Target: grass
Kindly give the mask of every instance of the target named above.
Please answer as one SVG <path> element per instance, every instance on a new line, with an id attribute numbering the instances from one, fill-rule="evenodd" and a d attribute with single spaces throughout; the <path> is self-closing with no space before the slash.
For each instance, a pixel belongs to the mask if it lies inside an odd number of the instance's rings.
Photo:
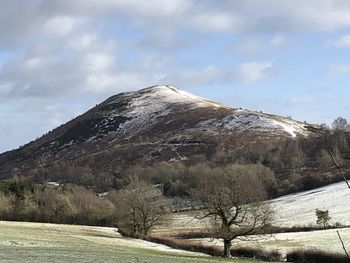
<path id="1" fill-rule="evenodd" d="M 36 223 L 14 222 L 10 222 L 0 221 L 0 262 L 25 262 L 29 263 L 40 262 L 79 262 L 94 263 L 119 262 L 128 263 L 165 262 L 169 263 L 196 262 L 202 263 L 207 262 L 213 263 L 218 262 L 227 262 L 227 260 L 202 255 L 198 254 L 169 249 L 165 247 L 142 241 L 124 238 L 120 237 L 110 229 L 99 228 L 83 226 L 61 225 Z M 255 262 L 251 260 L 235 259 L 231 262 L 244 263 Z"/>

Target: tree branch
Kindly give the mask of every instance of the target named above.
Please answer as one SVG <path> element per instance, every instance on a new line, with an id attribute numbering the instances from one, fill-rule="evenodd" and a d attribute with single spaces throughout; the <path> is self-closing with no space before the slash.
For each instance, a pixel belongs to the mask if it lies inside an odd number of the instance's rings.
<path id="1" fill-rule="evenodd" d="M 348 259 L 350 259 L 350 257 L 346 249 L 343 241 L 340 235 L 338 230 L 336 231 L 339 239 L 342 245 L 344 251 Z"/>
<path id="2" fill-rule="evenodd" d="M 328 150 L 329 153 L 334 163 L 343 179 L 347 185 L 350 190 L 350 185 L 348 181 L 344 175 L 341 168 L 337 162 L 334 156 L 331 151 L 332 150 Z"/>

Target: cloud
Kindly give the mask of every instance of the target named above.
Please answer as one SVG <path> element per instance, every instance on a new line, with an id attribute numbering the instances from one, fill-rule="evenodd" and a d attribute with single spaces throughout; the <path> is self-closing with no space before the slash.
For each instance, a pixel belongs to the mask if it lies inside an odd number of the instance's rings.
<path id="1" fill-rule="evenodd" d="M 266 77 L 272 68 L 272 62 L 268 61 L 269 62 L 248 62 L 241 64 L 238 68 L 236 72 L 237 77 L 243 81 L 247 83 L 252 83 L 262 79 Z"/>
<path id="2" fill-rule="evenodd" d="M 72 38 L 67 41 L 67 48 L 76 50 L 77 51 L 82 50 L 80 49 L 85 49 L 92 45 L 97 39 L 97 35 L 93 33 L 84 33 L 84 34 L 72 37 Z"/>
<path id="3" fill-rule="evenodd" d="M 350 48 L 350 35 L 343 35 L 345 36 L 341 36 L 340 38 L 333 42 L 333 46 L 337 48 Z"/>
<path id="4" fill-rule="evenodd" d="M 231 69 L 224 68 L 212 65 L 202 68 L 188 69 L 184 68 L 172 74 L 166 74 L 161 80 L 161 82 L 181 87 L 200 86 L 200 85 L 209 86 L 220 84 L 224 84 L 228 85 L 234 83 L 238 83 L 251 84 L 257 81 L 268 77 L 272 69 L 272 62 L 247 62 L 237 65 L 235 68 Z"/>
<path id="5" fill-rule="evenodd" d="M 240 27 L 241 21 L 239 17 L 225 12 L 210 13 L 206 12 L 208 13 L 198 14 L 192 17 L 188 22 L 190 25 L 202 31 L 215 32 L 225 32 L 234 31 L 238 28 Z"/>
<path id="6" fill-rule="evenodd" d="M 85 55 L 82 61 L 82 68 L 85 68 L 86 71 L 91 72 L 103 72 L 108 70 L 114 63 L 114 59 L 112 55 L 105 54 L 101 52 L 96 52 L 98 53 L 89 53 Z"/>
<path id="7" fill-rule="evenodd" d="M 47 20 L 43 25 L 43 29 L 50 34 L 56 35 L 63 36 L 71 32 L 78 23 L 79 20 L 76 18 L 65 16 L 56 16 Z"/>
<path id="8" fill-rule="evenodd" d="M 103 1 L 95 0 L 54 0 L 50 1 L 34 0 L 23 1 L 17 0 L 8 1 L 0 0 L 1 7 L 0 12 L 0 49 L 22 45 L 29 38 L 41 38 L 43 34 L 47 33 L 59 36 L 63 36 L 80 26 L 87 25 L 104 16 L 121 16 L 128 20 L 133 27 L 148 29 L 155 32 L 175 32 L 194 29 L 203 32 L 213 33 L 234 32 L 244 32 L 251 33 L 272 32 L 276 34 L 288 32 L 310 32 L 333 31 L 350 27 L 350 6 L 346 1 L 338 0 L 327 0 L 321 1 L 317 0 L 301 1 L 287 0 L 283 1 L 277 0 L 246 0 L 236 1 L 224 0 L 217 2 L 206 0 L 198 2 L 193 0 L 152 0 L 148 1 L 126 0 L 107 0 Z M 40 27 L 45 32 L 37 32 Z"/>

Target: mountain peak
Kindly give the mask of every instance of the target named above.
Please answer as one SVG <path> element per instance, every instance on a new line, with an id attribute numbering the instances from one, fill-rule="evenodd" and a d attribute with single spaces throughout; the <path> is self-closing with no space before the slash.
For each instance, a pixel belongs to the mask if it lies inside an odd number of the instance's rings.
<path id="1" fill-rule="evenodd" d="M 152 104 L 162 103 L 169 104 L 174 104 L 183 105 L 187 108 L 213 107 L 222 107 L 229 108 L 226 105 L 212 101 L 206 99 L 192 94 L 190 93 L 169 85 L 157 85 L 153 86 L 134 92 L 133 94 L 135 97 L 133 102 L 137 101 L 139 104 L 142 100 L 147 103 L 152 100 Z M 167 106 L 166 104 L 162 106 Z"/>
<path id="2" fill-rule="evenodd" d="M 169 85 L 155 85 L 153 86 L 152 86 L 139 90 L 139 92 L 155 92 L 165 90 L 163 91 L 167 90 L 170 90 L 174 92 L 178 92 L 179 90 L 179 89 L 173 86 Z"/>

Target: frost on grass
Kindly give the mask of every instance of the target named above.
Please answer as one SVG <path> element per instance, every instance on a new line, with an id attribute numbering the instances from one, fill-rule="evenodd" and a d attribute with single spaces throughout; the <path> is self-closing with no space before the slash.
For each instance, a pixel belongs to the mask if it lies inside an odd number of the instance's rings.
<path id="1" fill-rule="evenodd" d="M 329 214 L 332 218 L 329 223 L 332 225 L 339 223 L 346 226 L 350 226 L 350 197 L 349 190 L 344 182 L 341 182 L 312 190 L 284 196 L 269 201 L 274 212 L 274 218 L 272 224 L 276 226 L 284 227 L 305 226 L 316 226 L 316 219 L 315 212 L 317 208 L 323 210 L 329 210 Z M 197 220 L 193 214 L 188 213 L 174 214 L 168 228 L 205 228 L 209 222 Z M 166 231 L 165 226 L 163 231 Z"/>
<path id="2" fill-rule="evenodd" d="M 272 200 L 271 204 L 276 213 L 274 225 L 291 227 L 294 226 L 299 226 L 316 225 L 316 218 L 315 213 L 316 209 L 329 210 L 329 213 L 332 218 L 330 222 L 331 225 L 337 223 L 344 225 L 350 225 L 350 197 L 349 190 L 344 182 L 333 184 L 323 187 L 299 193 L 288 195 Z"/>

